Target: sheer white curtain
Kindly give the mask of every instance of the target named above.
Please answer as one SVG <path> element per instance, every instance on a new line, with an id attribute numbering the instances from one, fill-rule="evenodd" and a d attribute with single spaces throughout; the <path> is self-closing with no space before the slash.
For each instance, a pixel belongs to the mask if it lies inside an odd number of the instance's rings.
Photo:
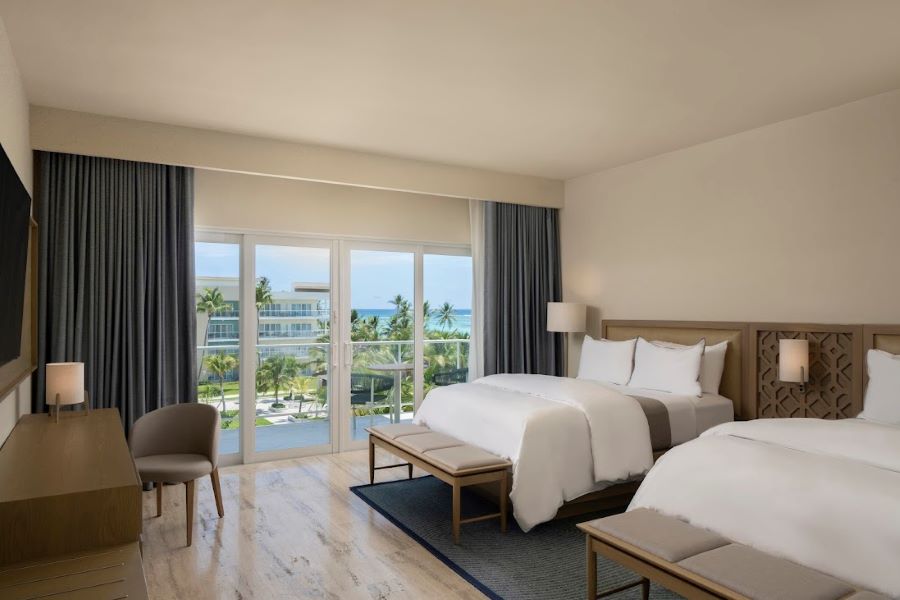
<path id="1" fill-rule="evenodd" d="M 484 312 L 484 275 L 485 271 L 484 256 L 485 239 L 484 218 L 484 202 L 480 200 L 469 200 L 471 253 L 473 264 L 473 291 L 468 376 L 470 381 L 483 376 L 484 372 L 484 329 L 482 320 Z"/>

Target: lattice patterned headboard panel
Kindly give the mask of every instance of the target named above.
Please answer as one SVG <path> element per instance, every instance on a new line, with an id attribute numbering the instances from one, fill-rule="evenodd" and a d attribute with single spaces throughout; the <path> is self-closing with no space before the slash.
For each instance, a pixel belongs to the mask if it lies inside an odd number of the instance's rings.
<path id="1" fill-rule="evenodd" d="M 808 417 L 834 419 L 855 417 L 862 409 L 863 335 L 861 326 L 833 326 L 776 324 L 753 324 L 750 329 L 756 352 L 751 380 L 756 382 L 758 403 L 756 416 L 760 418 Z M 778 375 L 779 341 L 783 338 L 809 339 L 810 363 L 809 381 L 802 392 L 799 385 L 780 382 Z"/>

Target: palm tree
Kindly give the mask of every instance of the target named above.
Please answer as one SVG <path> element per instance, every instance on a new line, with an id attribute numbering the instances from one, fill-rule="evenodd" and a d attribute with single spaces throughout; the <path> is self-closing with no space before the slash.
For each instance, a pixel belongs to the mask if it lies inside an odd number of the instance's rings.
<path id="1" fill-rule="evenodd" d="M 293 377 L 288 383 L 291 395 L 297 400 L 299 405 L 297 414 L 302 413 L 302 405 L 308 396 L 314 396 L 317 389 L 314 377 L 300 375 Z M 297 396 L 293 395 L 297 392 Z"/>
<path id="2" fill-rule="evenodd" d="M 302 367 L 295 357 L 282 354 L 276 354 L 266 359 L 257 370 L 257 392 L 262 393 L 270 389 L 274 389 L 274 400 L 273 407 L 281 408 L 278 395 L 280 389 L 287 389 L 290 380 L 296 376 Z"/>
<path id="3" fill-rule="evenodd" d="M 196 308 L 197 313 L 206 314 L 207 318 L 205 329 L 202 355 L 197 378 L 199 382 L 204 362 L 205 348 L 208 344 L 209 340 L 209 329 L 211 320 L 214 315 L 229 307 L 218 287 L 213 288 L 205 288 L 202 294 L 198 294 Z"/>
<path id="4" fill-rule="evenodd" d="M 399 294 L 389 302 L 395 306 L 395 312 L 389 319 L 387 329 L 388 338 L 394 340 L 409 340 L 412 336 L 412 309 L 410 303 L 401 295 Z"/>
<path id="5" fill-rule="evenodd" d="M 221 411 L 225 412 L 225 397 L 224 388 L 225 378 L 228 373 L 237 367 L 238 363 L 236 357 L 221 352 L 208 356 L 204 359 L 204 363 L 211 373 L 216 376 L 219 381 L 221 400 Z"/>
<path id="6" fill-rule="evenodd" d="M 256 315 L 257 325 L 256 341 L 257 349 L 257 365 L 260 361 L 259 342 L 260 344 L 260 311 L 267 305 L 272 304 L 273 298 L 271 284 L 270 280 L 266 276 L 258 277 L 255 290 L 255 303 L 257 311 Z"/>
<path id="7" fill-rule="evenodd" d="M 448 329 L 454 325 L 456 318 L 454 311 L 454 306 L 448 302 L 444 302 L 437 310 L 438 320 L 439 325 L 444 329 Z"/>

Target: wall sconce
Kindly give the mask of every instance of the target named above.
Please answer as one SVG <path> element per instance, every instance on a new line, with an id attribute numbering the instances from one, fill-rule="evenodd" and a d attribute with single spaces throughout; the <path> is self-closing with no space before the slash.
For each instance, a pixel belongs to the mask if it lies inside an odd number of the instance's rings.
<path id="1" fill-rule="evenodd" d="M 87 393 L 84 387 L 84 363 L 47 363 L 46 368 L 46 402 L 50 410 L 48 414 L 52 417 L 54 405 L 56 416 L 56 422 L 59 423 L 59 413 L 62 406 L 85 403 L 87 412 L 91 411 L 87 398 Z"/>
<path id="2" fill-rule="evenodd" d="M 799 383 L 801 392 L 805 391 L 805 384 L 809 379 L 809 342 L 805 339 L 779 339 L 779 355 L 778 368 L 780 381 L 790 383 Z"/>
<path id="3" fill-rule="evenodd" d="M 568 375 L 568 333 L 581 333 L 586 331 L 586 306 L 580 303 L 562 302 L 547 302 L 547 332 L 561 332 L 565 334 L 564 357 L 565 375 Z"/>

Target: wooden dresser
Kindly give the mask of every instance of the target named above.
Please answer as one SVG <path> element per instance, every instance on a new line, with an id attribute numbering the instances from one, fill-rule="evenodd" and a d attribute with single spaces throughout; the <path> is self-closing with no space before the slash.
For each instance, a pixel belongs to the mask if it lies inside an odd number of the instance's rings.
<path id="1" fill-rule="evenodd" d="M 22 417 L 0 450 L 0 598 L 36 598 L 50 595 L 54 598 L 146 598 L 146 589 L 140 562 L 139 543 L 142 525 L 141 502 L 141 483 L 125 439 L 118 411 L 114 409 L 102 409 L 86 414 L 82 412 L 63 412 L 58 424 L 44 413 Z"/>

